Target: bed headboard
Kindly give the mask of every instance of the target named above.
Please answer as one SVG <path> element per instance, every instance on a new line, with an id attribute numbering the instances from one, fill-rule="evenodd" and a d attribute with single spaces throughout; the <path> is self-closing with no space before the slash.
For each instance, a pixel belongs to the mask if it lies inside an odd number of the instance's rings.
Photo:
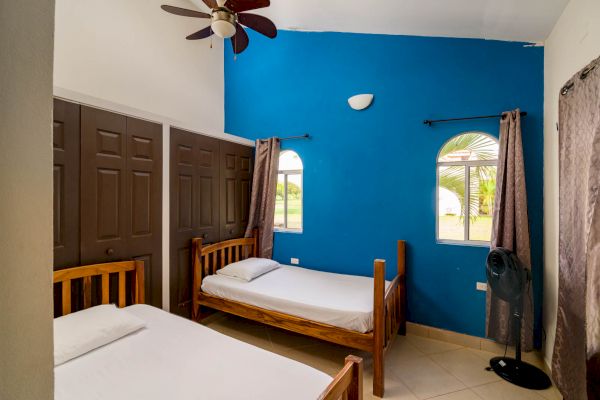
<path id="1" fill-rule="evenodd" d="M 204 246 L 201 238 L 196 238 L 192 239 L 193 274 L 194 278 L 193 287 L 193 293 L 197 293 L 201 286 L 202 277 L 215 274 L 220 269 L 231 263 L 249 258 L 258 256 L 258 229 L 253 229 L 253 237 L 245 238 L 233 239 Z"/>
<path id="2" fill-rule="evenodd" d="M 110 278 L 111 274 L 117 275 L 118 289 L 118 307 L 125 307 L 127 303 L 126 293 L 127 273 L 129 272 L 131 277 L 130 279 L 132 302 L 134 304 L 144 303 L 144 261 L 125 261 L 121 262 L 115 262 L 62 269 L 54 272 L 53 281 L 55 284 L 59 283 L 61 287 L 62 299 L 62 316 L 71 313 L 72 307 L 72 281 L 82 281 L 83 303 L 83 309 L 88 308 L 92 306 L 92 283 L 94 277 L 99 277 L 100 281 L 101 295 L 101 304 L 108 304 L 110 300 Z"/>

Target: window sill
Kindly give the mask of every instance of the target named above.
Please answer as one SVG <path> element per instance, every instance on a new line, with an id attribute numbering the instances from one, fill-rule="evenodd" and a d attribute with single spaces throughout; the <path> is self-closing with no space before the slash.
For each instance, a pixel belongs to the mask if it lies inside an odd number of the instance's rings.
<path id="1" fill-rule="evenodd" d="M 274 228 L 274 232 L 277 233 L 289 233 L 298 234 L 302 234 L 303 230 L 301 229 L 296 229 L 278 228 Z"/>
<path id="2" fill-rule="evenodd" d="M 437 239 L 437 244 L 448 245 L 468 246 L 469 247 L 491 247 L 491 246 L 490 242 L 480 241 L 468 241 L 462 240 L 464 241 L 450 240 L 443 240 Z"/>

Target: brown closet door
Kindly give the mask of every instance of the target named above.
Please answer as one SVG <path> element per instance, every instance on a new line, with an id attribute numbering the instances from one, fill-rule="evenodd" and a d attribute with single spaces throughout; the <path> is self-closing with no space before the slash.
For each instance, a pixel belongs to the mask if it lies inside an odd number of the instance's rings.
<path id="1" fill-rule="evenodd" d="M 220 167 L 221 171 L 220 188 L 220 240 L 226 240 L 243 236 L 248 222 L 248 218 L 251 189 L 252 167 L 252 158 L 253 148 L 230 142 L 221 141 L 220 154 Z"/>
<path id="2" fill-rule="evenodd" d="M 129 254 L 127 246 L 127 223 L 130 219 L 127 206 L 127 117 L 105 111 L 82 106 L 81 111 L 81 260 L 83 264 L 98 263 L 126 259 Z"/>
<path id="3" fill-rule="evenodd" d="M 162 125 L 127 117 L 127 146 L 126 203 L 127 215 L 131 216 L 125 221 L 127 238 L 127 257 L 144 261 L 145 265 L 145 283 L 146 303 L 159 307 L 162 305 L 162 158 Z"/>
<path id="4" fill-rule="evenodd" d="M 83 106 L 81 110 L 81 264 L 89 264 L 120 260 L 139 259 L 145 261 L 146 303 L 161 307 L 162 302 L 161 268 L 162 246 L 162 129 L 161 125 L 105 111 Z"/>
<path id="5" fill-rule="evenodd" d="M 171 227 L 170 264 L 170 296 L 171 312 L 188 317 L 190 316 L 192 274 L 190 240 L 195 237 L 202 237 L 206 243 L 219 241 L 219 140 L 174 128 L 171 128 L 171 140 L 170 223 Z"/>
<path id="6" fill-rule="evenodd" d="M 53 202 L 54 210 L 54 269 L 78 265 L 80 260 L 79 225 L 79 177 L 80 127 L 80 108 L 77 104 L 55 99 L 54 104 L 53 139 L 53 148 L 54 164 L 53 168 L 54 196 Z"/>

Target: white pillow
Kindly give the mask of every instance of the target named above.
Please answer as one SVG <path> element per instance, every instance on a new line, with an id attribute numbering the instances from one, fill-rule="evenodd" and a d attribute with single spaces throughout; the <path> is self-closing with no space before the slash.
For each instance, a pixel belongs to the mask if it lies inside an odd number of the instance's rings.
<path id="1" fill-rule="evenodd" d="M 58 366 L 70 360 L 104 345 L 108 344 L 122 337 L 138 330 L 146 326 L 146 322 L 139 318 L 123 310 L 119 309 L 114 305 L 100 305 L 54 319 L 54 365 Z"/>
<path id="2" fill-rule="evenodd" d="M 270 259 L 260 258 L 249 258 L 247 259 L 230 264 L 223 268 L 218 270 L 216 274 L 237 278 L 248 282 L 262 275 L 280 267 L 280 264 L 276 261 Z"/>

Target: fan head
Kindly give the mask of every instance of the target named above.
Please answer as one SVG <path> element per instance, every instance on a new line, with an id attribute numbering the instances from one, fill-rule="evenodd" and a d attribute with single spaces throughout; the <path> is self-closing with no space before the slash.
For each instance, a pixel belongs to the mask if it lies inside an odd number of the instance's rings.
<path id="1" fill-rule="evenodd" d="M 494 248 L 488 255 L 486 263 L 486 273 L 488 281 L 494 294 L 503 300 L 513 304 L 519 301 L 524 290 L 527 279 L 527 272 L 515 254 L 509 250 L 504 248 Z"/>

